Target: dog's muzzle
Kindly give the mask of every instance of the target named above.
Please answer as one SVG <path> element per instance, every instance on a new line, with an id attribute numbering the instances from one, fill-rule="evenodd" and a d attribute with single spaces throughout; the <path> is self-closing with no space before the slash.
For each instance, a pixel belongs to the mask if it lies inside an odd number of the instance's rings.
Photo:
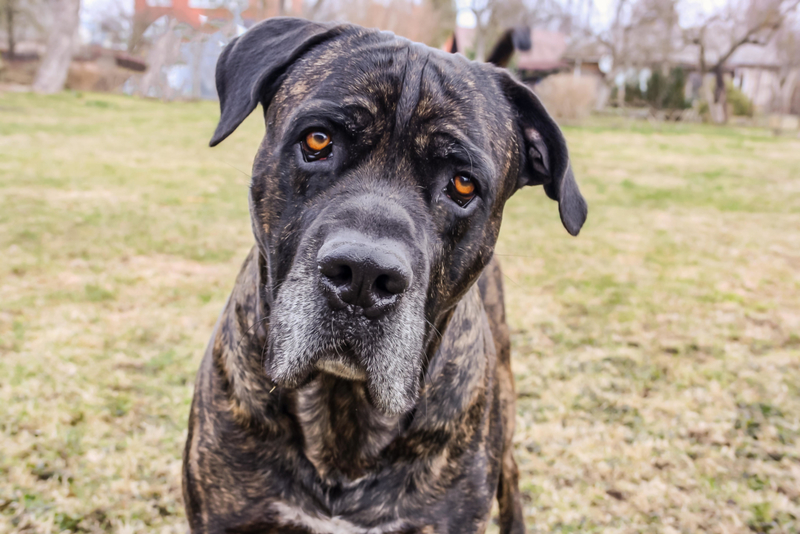
<path id="1" fill-rule="evenodd" d="M 371 402 L 384 413 L 401 414 L 412 406 L 418 393 L 425 338 L 425 305 L 428 271 L 424 248 L 416 249 L 408 223 L 390 206 L 384 210 L 396 216 L 388 220 L 372 212 L 373 232 L 350 227 L 324 232 L 337 221 L 360 222 L 366 219 L 364 212 L 327 214 L 319 220 L 326 222 L 323 231 L 307 230 L 308 238 L 300 243 L 294 264 L 279 289 L 271 309 L 267 372 L 274 381 L 284 387 L 301 387 L 318 372 L 365 383 Z M 375 235 L 391 229 L 390 235 Z"/>
<path id="2" fill-rule="evenodd" d="M 378 319 L 383 317 L 394 307 L 413 281 L 413 274 L 408 256 L 402 243 L 388 239 L 370 240 L 362 234 L 346 232 L 328 238 L 318 252 L 317 262 L 322 290 L 332 310 L 340 310 L 349 305 L 369 319 Z"/>

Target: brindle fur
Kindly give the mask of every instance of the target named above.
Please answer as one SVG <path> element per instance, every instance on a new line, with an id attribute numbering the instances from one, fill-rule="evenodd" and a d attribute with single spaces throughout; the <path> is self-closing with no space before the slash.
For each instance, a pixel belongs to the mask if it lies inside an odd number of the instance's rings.
<path id="1" fill-rule="evenodd" d="M 224 51 L 217 70 L 222 116 L 212 144 L 222 141 L 261 101 L 268 129 L 255 163 L 250 198 L 255 245 L 245 261 L 205 353 L 196 382 L 183 468 L 184 501 L 193 533 L 484 533 L 494 497 L 498 498 L 502 533 L 524 533 L 517 470 L 512 449 L 515 403 L 500 267 L 492 257 L 505 201 L 522 185 L 544 184 L 548 195 L 559 201 L 562 222 L 575 235 L 587 214 L 570 169 L 563 137 L 534 96 L 499 69 L 433 51 L 390 34 L 349 26 L 326 26 L 293 19 L 272 19 L 252 29 Z M 346 332 L 358 340 L 350 349 L 356 358 L 376 360 L 366 381 L 351 381 L 313 369 L 314 361 L 298 361 L 287 367 L 280 340 L 287 337 L 286 294 L 292 287 L 307 288 L 314 256 L 327 234 L 342 226 L 375 239 L 393 239 L 413 260 L 414 280 L 397 311 L 377 321 L 310 307 L 325 320 L 313 327 L 334 348 Z M 350 137 L 336 146 L 345 156 L 324 165 L 310 166 L 299 161 L 297 141 L 308 104 L 342 122 Z M 438 135 L 448 131 L 445 149 L 461 142 L 481 183 L 481 195 L 469 213 L 447 203 L 437 178 L 454 171 Z M 405 360 L 388 367 L 383 360 L 399 357 L 391 352 L 368 353 L 403 330 L 391 323 L 403 310 L 420 346 L 392 338 Z M 353 108 L 337 115 L 329 110 L 331 102 Z M 313 290 L 305 295 L 303 305 L 316 302 Z M 387 393 L 386 378 L 401 384 Z M 310 358 L 334 357 L 323 352 Z"/>

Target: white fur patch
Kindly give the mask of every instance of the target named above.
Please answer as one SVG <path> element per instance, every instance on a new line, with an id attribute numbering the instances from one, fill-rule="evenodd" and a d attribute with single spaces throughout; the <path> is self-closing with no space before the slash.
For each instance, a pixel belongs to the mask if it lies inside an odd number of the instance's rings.
<path id="1" fill-rule="evenodd" d="M 386 414 L 398 414 L 406 412 L 416 399 L 421 366 L 425 326 L 424 310 L 426 291 L 425 285 L 409 288 L 395 307 L 390 318 L 373 322 L 361 317 L 352 317 L 352 325 L 367 332 L 363 338 L 353 337 L 346 332 L 333 327 L 328 304 L 318 286 L 319 275 L 316 268 L 316 255 L 307 247 L 306 257 L 298 256 L 289 274 L 279 290 L 270 314 L 270 349 L 274 358 L 267 370 L 273 380 L 286 387 L 296 387 L 296 382 L 318 364 L 327 365 L 324 361 L 339 361 L 338 355 L 344 341 L 350 342 L 353 350 L 360 358 L 365 374 L 364 378 L 375 405 Z M 362 380 L 361 373 L 351 373 L 340 366 L 321 369 L 352 380 Z"/>
<path id="2" fill-rule="evenodd" d="M 346 362 L 326 359 L 317 362 L 316 367 L 320 370 L 347 380 L 358 381 L 364 381 L 367 377 L 365 370 L 361 368 L 358 368 Z"/>
<path id="3" fill-rule="evenodd" d="M 315 514 L 310 514 L 298 507 L 282 502 L 276 502 L 271 505 L 272 510 L 277 513 L 279 520 L 286 524 L 304 528 L 316 534 L 381 534 L 400 531 L 405 527 L 405 522 L 400 520 L 393 521 L 374 528 L 364 528 L 338 516 L 332 517 L 326 517 Z"/>

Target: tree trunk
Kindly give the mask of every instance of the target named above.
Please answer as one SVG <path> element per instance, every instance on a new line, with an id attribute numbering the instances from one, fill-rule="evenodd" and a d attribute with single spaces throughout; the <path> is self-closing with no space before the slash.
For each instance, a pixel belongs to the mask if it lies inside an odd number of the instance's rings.
<path id="1" fill-rule="evenodd" d="M 204 45 L 203 34 L 194 37 L 192 41 L 192 53 L 193 53 L 191 69 L 192 85 L 192 99 L 200 99 L 202 95 L 201 93 L 202 79 L 202 60 Z"/>
<path id="2" fill-rule="evenodd" d="M 780 111 L 784 114 L 790 114 L 792 111 L 792 100 L 797 86 L 799 71 L 796 69 L 788 72 L 787 74 L 780 83 L 779 97 Z"/>
<path id="3" fill-rule="evenodd" d="M 478 62 L 484 62 L 485 58 L 485 41 L 486 37 L 484 33 L 484 29 L 479 21 L 475 28 L 474 48 L 473 51 L 475 56 L 474 60 Z"/>
<path id="4" fill-rule="evenodd" d="M 605 109 L 608 105 L 610 98 L 612 90 L 610 85 L 606 80 L 598 81 L 597 88 L 597 92 L 595 102 L 594 111 L 601 111 Z"/>
<path id="5" fill-rule="evenodd" d="M 712 117 L 717 124 L 727 124 L 728 120 L 727 99 L 727 91 L 725 85 L 723 72 L 721 66 L 718 66 L 714 71 L 714 86 L 715 84 L 713 99 L 709 104 L 710 109 L 714 108 L 712 111 Z"/>
<path id="6" fill-rule="evenodd" d="M 708 104 L 709 114 L 712 122 L 716 124 L 723 124 L 725 120 L 721 107 L 715 100 L 715 92 L 712 84 L 717 83 L 709 81 L 706 77 L 702 82 L 702 89 L 705 100 Z"/>
<path id="7" fill-rule="evenodd" d="M 14 0 L 7 0 L 6 5 L 7 36 L 8 50 L 8 59 L 13 60 L 15 57 L 15 39 L 14 16 Z"/>
<path id="8" fill-rule="evenodd" d="M 130 53 L 134 53 L 138 51 L 143 41 L 144 34 L 150 25 L 152 21 L 144 15 L 140 14 L 134 14 L 131 33 L 127 45 L 127 51 Z"/>
<path id="9" fill-rule="evenodd" d="M 56 0 L 53 4 L 53 23 L 50 29 L 45 54 L 37 72 L 33 85 L 34 90 L 41 93 L 56 93 L 63 89 L 72 57 L 75 38 L 79 23 L 80 0 Z"/>
<path id="10" fill-rule="evenodd" d="M 180 54 L 180 37 L 175 30 L 178 24 L 177 19 L 171 19 L 165 32 L 155 40 L 147 56 L 147 69 L 140 82 L 138 94 L 145 97 L 160 97 L 165 100 L 169 97 L 169 86 L 163 72 L 163 68 L 172 64 Z"/>

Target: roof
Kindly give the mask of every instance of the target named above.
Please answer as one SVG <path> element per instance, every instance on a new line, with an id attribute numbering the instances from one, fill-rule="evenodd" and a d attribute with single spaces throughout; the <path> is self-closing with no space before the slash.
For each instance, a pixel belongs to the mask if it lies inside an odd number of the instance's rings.
<path id="1" fill-rule="evenodd" d="M 563 59 L 567 48 L 567 37 L 564 33 L 539 29 L 532 29 L 531 34 L 531 50 L 523 51 L 517 50 L 515 54 L 517 68 L 521 70 L 534 71 L 548 71 L 559 70 L 569 66 Z M 465 53 L 473 48 L 475 37 L 475 29 L 457 26 L 453 35 L 442 46 L 443 50 L 452 51 L 453 37 L 455 38 L 457 52 Z"/>
<path id="2" fill-rule="evenodd" d="M 781 64 L 778 57 L 775 40 L 764 46 L 760 46 L 752 44 L 746 44 L 739 47 L 733 54 L 727 63 L 732 67 L 750 67 L 773 68 L 780 68 Z"/>
<path id="3" fill-rule="evenodd" d="M 724 65 L 726 69 L 731 69 L 747 67 L 774 69 L 778 69 L 781 65 L 776 41 L 774 39 L 766 45 L 744 44 L 738 47 Z M 709 67 L 715 64 L 724 52 L 730 48 L 730 36 L 712 33 L 706 44 L 706 62 Z M 698 64 L 699 56 L 699 46 L 695 44 L 689 44 L 675 51 L 671 56 L 672 61 L 687 66 L 694 66 Z"/>

